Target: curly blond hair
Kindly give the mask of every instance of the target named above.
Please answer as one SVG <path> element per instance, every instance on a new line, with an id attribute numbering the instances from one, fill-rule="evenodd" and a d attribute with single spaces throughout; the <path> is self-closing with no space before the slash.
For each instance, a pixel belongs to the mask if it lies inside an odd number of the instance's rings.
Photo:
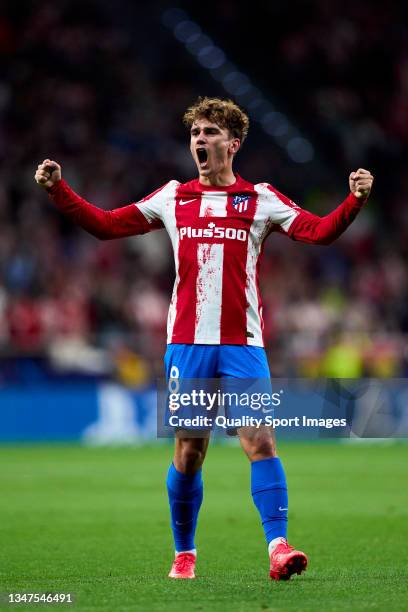
<path id="1" fill-rule="evenodd" d="M 194 121 L 200 118 L 204 118 L 218 125 L 219 127 L 228 129 L 231 135 L 235 138 L 239 138 L 242 144 L 247 135 L 249 127 L 249 119 L 246 113 L 235 103 L 229 99 L 225 99 L 205 97 L 199 97 L 195 103 L 187 109 L 183 116 L 183 124 L 190 129 Z"/>

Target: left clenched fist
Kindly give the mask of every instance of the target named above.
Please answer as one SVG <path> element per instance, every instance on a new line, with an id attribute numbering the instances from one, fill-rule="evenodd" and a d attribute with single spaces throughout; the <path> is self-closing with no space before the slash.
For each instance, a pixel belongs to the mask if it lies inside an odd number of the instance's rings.
<path id="1" fill-rule="evenodd" d="M 350 174 L 349 179 L 350 190 L 357 198 L 361 199 L 365 199 L 369 196 L 372 186 L 374 178 L 370 171 L 360 168 L 358 170 Z"/>

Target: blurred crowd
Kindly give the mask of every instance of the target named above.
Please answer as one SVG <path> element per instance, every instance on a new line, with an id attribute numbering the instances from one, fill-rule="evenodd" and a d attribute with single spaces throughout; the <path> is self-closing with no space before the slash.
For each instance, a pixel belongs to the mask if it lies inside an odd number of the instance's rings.
<path id="1" fill-rule="evenodd" d="M 95 376 L 116 376 L 128 385 L 137 385 L 162 372 L 167 310 L 174 278 L 174 263 L 166 232 L 102 243 L 66 221 L 52 206 L 45 193 L 32 179 L 38 163 L 48 156 L 62 164 L 64 177 L 76 191 L 98 206 L 109 209 L 136 201 L 171 179 L 189 180 L 195 171 L 188 149 L 188 136 L 180 121 L 184 109 L 200 94 L 226 96 L 220 84 L 211 80 L 161 24 L 162 3 L 154 1 L 142 9 L 135 3 L 122 1 L 120 11 L 109 2 L 4 1 L 0 14 L 0 381 L 33 375 L 33 363 L 60 372 L 80 371 Z M 347 196 L 349 171 L 367 166 L 376 177 L 374 193 L 365 211 L 332 247 L 305 246 L 274 234 L 267 242 L 261 272 L 267 350 L 273 376 L 396 377 L 408 375 L 408 270 L 408 176 L 403 165 L 408 139 L 408 44 L 399 4 L 342 3 L 313 0 L 291 20 L 287 3 L 276 2 L 264 7 L 264 20 L 258 14 L 237 16 L 233 2 L 218 2 L 216 22 L 203 15 L 203 25 L 236 62 L 251 71 L 254 82 L 306 132 L 318 155 L 308 165 L 289 161 L 255 124 L 237 162 L 239 172 L 250 181 L 269 181 L 304 207 L 324 216 Z M 257 18 L 260 34 L 251 51 L 233 36 Z M 267 27 L 273 32 L 266 40 L 263 32 Z"/>

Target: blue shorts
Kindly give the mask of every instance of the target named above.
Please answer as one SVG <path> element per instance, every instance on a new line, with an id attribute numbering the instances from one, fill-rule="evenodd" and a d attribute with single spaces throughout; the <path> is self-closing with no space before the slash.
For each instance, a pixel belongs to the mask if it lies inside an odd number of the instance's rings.
<path id="1" fill-rule="evenodd" d="M 169 393 L 169 403 L 166 409 L 165 422 L 166 426 L 175 424 L 201 414 L 209 417 L 210 423 L 207 429 L 214 429 L 222 412 L 228 420 L 227 434 L 236 433 L 236 428 L 231 425 L 236 418 L 240 423 L 244 414 L 258 418 L 265 415 L 258 402 L 254 408 L 244 410 L 237 399 L 249 396 L 259 398 L 261 393 L 272 394 L 269 368 L 265 351 L 262 347 L 256 347 L 241 345 L 203 345 L 169 344 L 165 356 L 165 367 Z M 190 405 L 182 407 L 179 402 L 179 396 L 186 393 L 191 395 L 193 391 L 198 389 L 211 393 L 221 393 L 224 398 L 233 398 L 230 403 L 214 403 L 213 407 L 201 409 Z M 269 408 L 266 413 L 273 414 L 273 409 Z M 169 419 L 174 414 L 178 415 L 176 419 Z M 218 384 L 215 379 L 221 379 Z M 179 395 L 175 396 L 175 390 Z"/>
<path id="2" fill-rule="evenodd" d="M 171 378 L 191 379 L 196 378 L 244 378 L 248 379 L 263 378 L 270 378 L 270 372 L 264 348 L 241 345 L 211 345 L 169 344 L 164 359 L 167 380 Z"/>

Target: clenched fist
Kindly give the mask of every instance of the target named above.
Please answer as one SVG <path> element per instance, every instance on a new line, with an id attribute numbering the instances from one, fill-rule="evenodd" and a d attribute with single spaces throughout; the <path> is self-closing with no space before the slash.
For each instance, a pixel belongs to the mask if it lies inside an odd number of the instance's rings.
<path id="1" fill-rule="evenodd" d="M 46 159 L 40 164 L 39 164 L 36 172 L 34 176 L 35 179 L 38 184 L 47 189 L 51 188 L 55 183 L 61 179 L 61 166 L 53 160 Z"/>
<path id="2" fill-rule="evenodd" d="M 349 177 L 350 191 L 358 198 L 366 198 L 369 196 L 372 186 L 374 178 L 372 174 L 367 170 L 360 168 L 356 172 L 352 172 Z"/>

